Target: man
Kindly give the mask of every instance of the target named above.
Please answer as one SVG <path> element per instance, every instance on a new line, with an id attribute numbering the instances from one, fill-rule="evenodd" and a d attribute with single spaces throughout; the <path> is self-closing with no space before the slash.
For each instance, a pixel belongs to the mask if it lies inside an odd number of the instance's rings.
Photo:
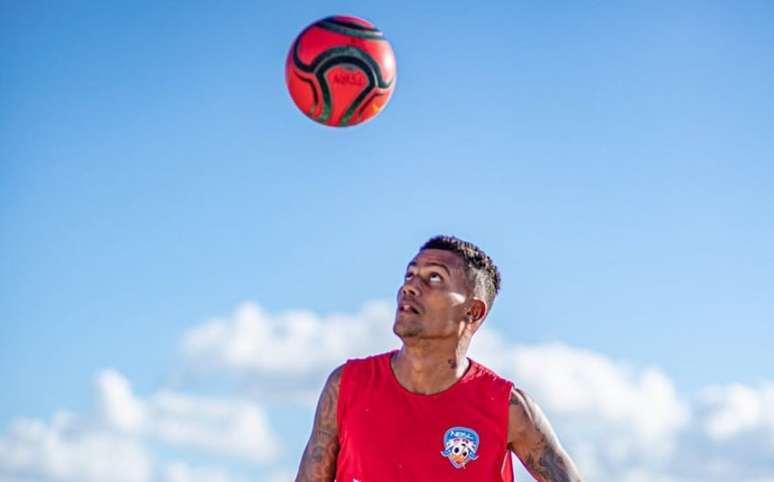
<path id="1" fill-rule="evenodd" d="M 311 435 L 301 460 L 296 482 L 446 482 L 455 481 L 478 482 L 513 481 L 510 452 L 515 453 L 538 482 L 581 482 L 581 477 L 539 407 L 523 391 L 466 356 L 471 339 L 487 316 L 500 286 L 500 275 L 492 260 L 477 246 L 453 237 L 437 236 L 426 242 L 409 264 L 397 298 L 397 308 L 393 331 L 403 342 L 400 350 L 359 360 L 351 360 L 331 372 L 320 397 Z"/>

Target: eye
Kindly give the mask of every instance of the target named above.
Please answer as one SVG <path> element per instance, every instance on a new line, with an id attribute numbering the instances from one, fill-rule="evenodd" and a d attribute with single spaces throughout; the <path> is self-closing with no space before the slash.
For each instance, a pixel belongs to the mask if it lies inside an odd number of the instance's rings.
<path id="1" fill-rule="evenodd" d="M 460 452 L 460 448 L 458 447 L 454 447 L 453 452 L 455 454 L 459 454 Z"/>
<path id="2" fill-rule="evenodd" d="M 409 272 L 408 272 L 404 275 L 404 279 L 407 280 L 411 279 L 413 276 L 413 274 Z"/>
<path id="3" fill-rule="evenodd" d="M 439 283 L 443 281 L 443 278 L 437 273 L 431 273 L 429 277 L 429 281 L 432 283 Z"/>

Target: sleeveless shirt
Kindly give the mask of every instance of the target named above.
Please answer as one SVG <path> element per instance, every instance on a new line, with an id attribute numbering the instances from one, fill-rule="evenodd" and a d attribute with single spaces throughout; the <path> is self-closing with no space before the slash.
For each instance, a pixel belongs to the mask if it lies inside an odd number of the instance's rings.
<path id="1" fill-rule="evenodd" d="M 362 359 L 347 360 L 341 376 L 337 412 L 339 435 L 336 482 L 513 482 L 514 478 L 508 442 L 509 395 L 513 384 L 472 360 L 464 376 L 449 388 L 436 394 L 426 395 L 411 392 L 398 383 L 391 366 L 391 358 L 398 350 Z"/>

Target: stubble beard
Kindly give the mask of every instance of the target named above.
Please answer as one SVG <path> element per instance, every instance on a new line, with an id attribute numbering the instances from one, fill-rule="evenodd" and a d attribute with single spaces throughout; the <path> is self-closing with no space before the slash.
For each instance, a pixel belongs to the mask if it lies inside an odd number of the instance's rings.
<path id="1" fill-rule="evenodd" d="M 423 328 L 418 320 L 399 320 L 397 317 L 393 326 L 393 332 L 395 335 L 403 340 L 417 337 L 423 333 Z"/>

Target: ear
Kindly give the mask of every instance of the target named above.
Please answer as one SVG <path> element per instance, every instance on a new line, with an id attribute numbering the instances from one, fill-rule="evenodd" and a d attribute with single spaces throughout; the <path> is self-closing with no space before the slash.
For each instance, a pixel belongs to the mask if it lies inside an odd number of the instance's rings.
<path id="1" fill-rule="evenodd" d="M 479 298 L 472 298 L 467 312 L 468 322 L 472 324 L 477 329 L 478 327 L 485 318 L 488 312 L 488 307 L 485 301 Z"/>

